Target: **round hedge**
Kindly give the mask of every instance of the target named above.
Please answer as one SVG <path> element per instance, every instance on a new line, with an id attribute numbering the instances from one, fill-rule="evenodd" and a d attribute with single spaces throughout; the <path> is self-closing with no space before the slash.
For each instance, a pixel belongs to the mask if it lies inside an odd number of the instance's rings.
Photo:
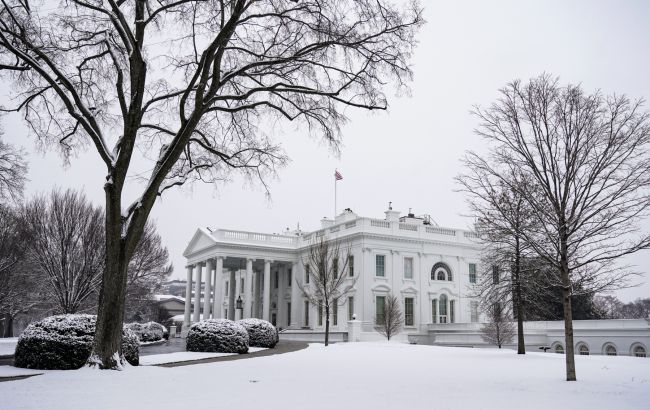
<path id="1" fill-rule="evenodd" d="M 186 351 L 203 352 L 241 353 L 247 353 L 249 345 L 249 335 L 245 328 L 241 325 L 233 321 L 226 319 L 210 319 L 195 323 L 189 329 L 186 340 Z"/>
<path id="2" fill-rule="evenodd" d="M 169 333 L 166 327 L 156 322 L 148 322 L 143 324 L 137 323 L 129 323 L 124 326 L 132 331 L 133 331 L 140 341 L 141 342 L 152 342 L 159 341 L 164 339 L 168 339 Z"/>
<path id="3" fill-rule="evenodd" d="M 264 320 L 253 318 L 239 320 L 237 323 L 241 324 L 247 331 L 249 336 L 249 345 L 251 346 L 269 348 L 274 348 L 279 339 L 277 329 L 269 322 Z"/>
<path id="4" fill-rule="evenodd" d="M 95 330 L 96 316 L 81 314 L 69 314 L 52 316 L 30 324 L 19 337 L 14 356 L 15 367 L 39 369 L 56 369 L 60 370 L 77 369 L 83 366 L 90 355 L 92 349 Z M 139 365 L 139 344 L 137 336 L 127 329 L 123 329 L 122 350 L 127 361 L 132 365 Z"/>

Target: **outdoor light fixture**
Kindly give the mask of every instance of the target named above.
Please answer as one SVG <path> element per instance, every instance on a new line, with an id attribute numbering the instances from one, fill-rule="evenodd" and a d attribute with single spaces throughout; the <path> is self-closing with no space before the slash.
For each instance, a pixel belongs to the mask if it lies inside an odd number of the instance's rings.
<path id="1" fill-rule="evenodd" d="M 237 297 L 236 304 L 236 309 L 243 309 L 242 298 L 241 300 L 241 295 Z"/>

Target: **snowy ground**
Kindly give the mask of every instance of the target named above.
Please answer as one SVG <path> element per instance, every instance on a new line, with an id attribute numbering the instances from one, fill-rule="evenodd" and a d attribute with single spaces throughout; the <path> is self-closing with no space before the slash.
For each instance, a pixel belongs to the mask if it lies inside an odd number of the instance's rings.
<path id="1" fill-rule="evenodd" d="M 14 337 L 10 338 L 0 338 L 0 356 L 7 355 L 13 355 L 14 353 L 18 338 L 17 337 Z"/>
<path id="2" fill-rule="evenodd" d="M 236 355 L 236 353 L 214 353 L 192 352 L 174 352 L 176 353 L 157 354 L 153 355 L 141 356 L 139 361 L 141 365 L 145 366 L 150 365 L 168 364 L 171 363 L 191 361 L 200 360 L 219 357 Z M 266 350 L 266 348 L 249 347 L 249 353 L 254 353 L 262 350 Z"/>
<path id="3" fill-rule="evenodd" d="M 4 407 L 12 409 L 38 409 L 48 402 L 48 410 L 79 409 L 154 408 L 158 410 L 183 408 L 204 409 L 214 408 L 251 409 L 330 409 L 334 407 L 362 409 L 546 409 L 647 409 L 650 402 L 650 359 L 625 357 L 577 356 L 578 382 L 564 382 L 564 356 L 550 353 L 532 353 L 522 357 L 510 350 L 451 348 L 377 342 L 373 343 L 342 343 L 329 346 L 312 345 L 307 349 L 291 353 L 242 360 L 169 368 L 144 366 L 129 368 L 121 373 L 84 369 L 76 371 L 54 371 L 28 379 L 0 383 L 0 395 Z"/>

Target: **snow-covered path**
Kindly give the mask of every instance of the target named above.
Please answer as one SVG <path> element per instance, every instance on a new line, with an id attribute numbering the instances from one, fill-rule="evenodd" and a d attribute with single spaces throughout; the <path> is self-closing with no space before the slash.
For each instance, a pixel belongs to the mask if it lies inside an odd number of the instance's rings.
<path id="1" fill-rule="evenodd" d="M 623 357 L 577 356 L 578 382 L 564 382 L 564 355 L 535 353 L 521 357 L 511 350 L 451 348 L 376 342 L 372 343 L 341 343 L 325 348 L 321 345 L 312 345 L 307 349 L 291 353 L 236 361 L 171 368 L 147 367 L 130 368 L 122 372 L 109 372 L 85 369 L 77 371 L 52 371 L 29 379 L 0 383 L 0 397 L 8 409 L 38 409 L 47 403 L 48 410 L 69 409 L 116 409 L 120 408 L 167 409 L 190 408 L 195 410 L 220 408 L 233 409 L 389 409 L 583 409 L 615 408 L 620 409 L 647 409 L 650 402 L 650 359 Z"/>

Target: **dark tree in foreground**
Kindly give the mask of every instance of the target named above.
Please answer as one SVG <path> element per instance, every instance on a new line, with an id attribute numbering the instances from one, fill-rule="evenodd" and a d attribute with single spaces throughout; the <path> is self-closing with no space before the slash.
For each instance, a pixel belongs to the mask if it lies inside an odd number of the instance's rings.
<path id="1" fill-rule="evenodd" d="M 487 310 L 487 315 L 488 321 L 484 324 L 480 330 L 482 339 L 487 342 L 495 345 L 501 348 L 505 344 L 511 343 L 516 335 L 517 331 L 514 325 L 510 320 L 510 316 L 503 312 L 500 303 L 496 303 Z"/>
<path id="2" fill-rule="evenodd" d="M 401 89 L 412 76 L 409 62 L 415 43 L 414 34 L 422 23 L 420 5 L 414 0 L 401 10 L 381 0 L 314 1 L 202 0 L 119 1 L 73 0 L 42 6 L 23 0 L 5 0 L 0 6 L 0 74 L 15 92 L 16 104 L 4 110 L 21 112 L 33 134 L 43 142 L 57 144 L 66 156 L 80 146 L 92 146 L 107 169 L 102 183 L 105 192 L 106 264 L 102 278 L 94 349 L 88 364 L 115 370 L 123 363 L 120 347 L 128 265 L 156 199 L 169 189 L 192 180 L 217 182 L 229 179 L 233 169 L 263 181 L 288 159 L 271 137 L 278 120 L 301 121 L 305 128 L 337 149 L 347 108 L 386 109 L 385 85 L 392 80 Z M 136 176 L 131 163 L 135 153 L 151 163 L 137 166 L 149 172 L 138 176 L 145 182 L 130 192 L 139 192 L 132 204 L 124 203 L 123 193 L 130 176 Z"/>
<path id="3" fill-rule="evenodd" d="M 325 327 L 325 346 L 328 346 L 329 340 L 330 318 L 334 310 L 347 303 L 348 296 L 352 291 L 359 276 L 349 277 L 348 272 L 348 263 L 350 259 L 350 252 L 348 248 L 341 252 L 339 240 L 326 240 L 322 237 L 309 247 L 307 256 L 302 262 L 309 281 L 302 282 L 295 278 L 295 282 L 305 299 L 311 304 L 319 307 L 319 309 L 324 309 Z"/>
<path id="4" fill-rule="evenodd" d="M 530 180 L 523 175 L 515 172 L 508 176 L 508 183 L 503 182 L 504 175 L 491 175 L 485 167 L 474 167 L 475 157 L 470 156 L 463 161 L 467 173 L 457 178 L 465 192 L 469 193 L 468 202 L 472 215 L 476 220 L 476 231 L 484 250 L 481 259 L 481 279 L 473 291 L 483 300 L 501 300 L 511 305 L 517 314 L 518 354 L 525 354 L 525 344 L 523 326 L 526 304 L 524 287 L 540 289 L 536 282 L 532 261 L 537 260 L 531 257 L 531 248 L 527 243 L 523 232 L 538 228 L 527 200 L 521 196 L 521 190 L 510 188 L 518 185 L 531 184 Z M 505 271 L 509 275 L 500 275 Z M 495 281 L 495 272 L 498 276 Z"/>
<path id="5" fill-rule="evenodd" d="M 403 323 L 403 318 L 399 300 L 396 296 L 391 293 L 385 297 L 383 309 L 378 309 L 382 312 L 376 317 L 375 324 L 375 330 L 384 336 L 389 340 L 401 331 Z"/>
<path id="6" fill-rule="evenodd" d="M 526 240 L 540 258 L 559 273 L 556 285 L 562 289 L 565 330 L 566 362 L 566 380 L 576 381 L 571 298 L 574 289 L 593 293 L 626 285 L 632 273 L 614 263 L 617 258 L 647 248 L 650 244 L 650 236 L 639 232 L 640 220 L 647 216 L 650 206 L 650 125 L 648 113 L 642 110 L 642 101 L 631 101 L 624 95 L 605 97 L 599 93 L 587 94 L 578 85 L 561 86 L 548 75 L 542 75 L 526 84 L 516 81 L 502 89 L 500 99 L 486 109 L 477 108 L 475 112 L 481 122 L 476 132 L 489 142 L 489 155 L 469 154 L 474 166 L 483 168 L 491 175 L 509 175 L 515 172 L 525 174 L 534 184 L 510 185 L 528 202 L 542 229 L 523 232 Z M 503 183 L 508 185 L 508 178 L 502 178 Z"/>

